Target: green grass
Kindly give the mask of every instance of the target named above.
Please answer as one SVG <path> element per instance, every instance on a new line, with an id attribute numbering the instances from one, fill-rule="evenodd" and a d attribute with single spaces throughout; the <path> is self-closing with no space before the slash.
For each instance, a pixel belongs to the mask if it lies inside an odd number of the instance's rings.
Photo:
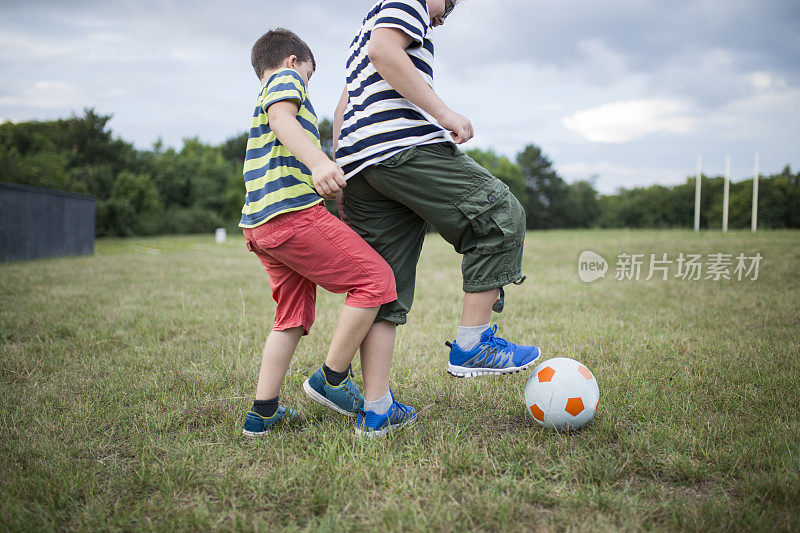
<path id="1" fill-rule="evenodd" d="M 256 441 L 241 437 L 241 425 L 254 393 L 261 347 L 272 322 L 273 305 L 260 264 L 237 237 L 217 246 L 209 236 L 98 241 L 96 256 L 0 264 L 0 529 L 399 530 L 797 530 L 800 526 L 800 232 L 714 233 L 639 231 L 530 232 L 526 241 L 526 284 L 507 289 L 506 311 L 496 317 L 502 333 L 512 340 L 536 342 L 547 357 L 568 356 L 584 362 L 598 377 L 602 399 L 595 419 L 582 431 L 564 435 L 536 427 L 522 400 L 527 374 L 457 380 L 446 374 L 446 339 L 453 338 L 460 309 L 460 258 L 437 236 L 428 237 L 420 265 L 415 306 L 408 324 L 400 330 L 391 380 L 398 397 L 424 410 L 416 427 L 373 443 L 354 438 L 352 424 L 308 402 L 300 384 L 322 361 L 343 297 L 319 291 L 317 323 L 294 357 L 282 393 L 283 403 L 303 409 L 305 422 Z M 614 263 L 619 253 L 756 253 L 764 256 L 758 281 L 614 281 Z M 585 285 L 577 277 L 577 257 L 585 248 L 598 252 L 611 262 L 607 279 Z"/>

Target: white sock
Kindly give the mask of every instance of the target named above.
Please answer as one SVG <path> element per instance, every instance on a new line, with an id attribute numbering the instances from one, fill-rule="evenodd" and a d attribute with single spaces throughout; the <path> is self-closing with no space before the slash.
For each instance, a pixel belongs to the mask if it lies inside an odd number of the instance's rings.
<path id="1" fill-rule="evenodd" d="M 386 414 L 390 408 L 393 402 L 393 400 L 390 390 L 385 395 L 379 399 L 374 401 L 369 401 L 365 399 L 364 404 L 364 409 L 374 412 L 380 415 Z"/>
<path id="2" fill-rule="evenodd" d="M 459 326 L 456 339 L 456 342 L 461 349 L 465 351 L 469 351 L 475 348 L 479 343 L 483 332 L 490 327 L 488 323 L 486 325 L 470 327 Z"/>

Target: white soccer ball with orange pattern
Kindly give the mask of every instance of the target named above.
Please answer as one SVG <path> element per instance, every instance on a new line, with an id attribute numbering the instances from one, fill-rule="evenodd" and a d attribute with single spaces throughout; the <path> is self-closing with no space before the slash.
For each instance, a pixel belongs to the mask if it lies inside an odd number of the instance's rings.
<path id="1" fill-rule="evenodd" d="M 525 399 L 528 411 L 537 423 L 545 427 L 563 430 L 573 430 L 581 428 L 593 418 L 599 403 L 599 390 L 596 378 L 584 365 L 570 358 L 558 357 L 544 362 L 535 367 L 526 384 Z"/>

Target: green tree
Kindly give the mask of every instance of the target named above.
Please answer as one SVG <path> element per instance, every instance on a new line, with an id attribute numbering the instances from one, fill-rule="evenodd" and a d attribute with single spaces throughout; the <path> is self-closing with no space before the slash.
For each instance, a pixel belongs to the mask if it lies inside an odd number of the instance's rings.
<path id="1" fill-rule="evenodd" d="M 229 138 L 220 145 L 221 152 L 224 158 L 232 162 L 239 163 L 243 163 L 245 157 L 249 135 L 246 131 L 242 133 Z"/>
<path id="2" fill-rule="evenodd" d="M 562 178 L 558 176 L 549 159 L 537 145 L 528 145 L 517 156 L 517 163 L 521 169 L 525 181 L 528 199 L 526 210 L 526 226 L 531 229 L 541 229 L 565 227 L 566 221 L 564 214 L 564 203 L 567 193 L 567 185 Z"/>
<path id="3" fill-rule="evenodd" d="M 321 149 L 327 154 L 329 158 L 334 159 L 333 148 L 333 123 L 327 118 L 323 118 L 318 124 L 318 128 L 320 135 Z"/>
<path id="4" fill-rule="evenodd" d="M 99 115 L 91 108 L 85 108 L 83 118 L 73 114 L 69 119 L 57 121 L 53 129 L 56 143 L 63 149 L 72 153 L 73 157 L 72 166 L 83 166 L 101 163 L 112 163 L 116 165 L 116 170 L 121 171 L 132 158 L 134 151 L 131 145 L 119 139 L 114 139 L 111 131 L 106 127 L 113 115 Z"/>
<path id="5" fill-rule="evenodd" d="M 586 180 L 580 180 L 567 186 L 567 192 L 561 205 L 565 223 L 564 227 L 571 228 L 586 228 L 595 225 L 600 212 L 597 192 L 594 188 L 592 181 Z"/>
<path id="6" fill-rule="evenodd" d="M 102 201 L 98 207 L 104 222 L 103 227 L 111 235 L 125 236 L 136 235 L 151 235 L 159 232 L 161 228 L 161 214 L 162 206 L 156 186 L 147 174 L 135 174 L 124 170 L 117 177 L 108 200 Z"/>

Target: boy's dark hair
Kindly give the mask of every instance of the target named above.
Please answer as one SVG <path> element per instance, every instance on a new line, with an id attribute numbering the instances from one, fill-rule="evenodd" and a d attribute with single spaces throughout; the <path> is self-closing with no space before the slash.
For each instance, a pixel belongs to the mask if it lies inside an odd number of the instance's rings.
<path id="1" fill-rule="evenodd" d="M 287 56 L 295 55 L 300 62 L 311 61 L 315 70 L 316 66 L 313 54 L 306 43 L 290 30 L 283 28 L 276 28 L 261 36 L 252 47 L 251 56 L 251 62 L 256 74 L 260 79 L 265 70 L 276 70 Z"/>

